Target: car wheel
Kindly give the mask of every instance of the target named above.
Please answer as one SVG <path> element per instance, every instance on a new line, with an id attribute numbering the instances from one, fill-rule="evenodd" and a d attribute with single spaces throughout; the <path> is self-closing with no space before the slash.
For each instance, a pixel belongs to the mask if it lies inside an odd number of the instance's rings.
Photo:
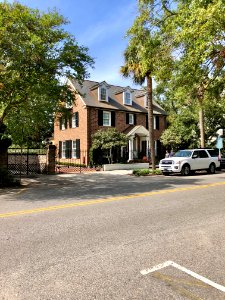
<path id="1" fill-rule="evenodd" d="M 216 169 L 216 167 L 214 163 L 211 163 L 209 167 L 208 172 L 210 174 L 214 174 Z"/>
<path id="2" fill-rule="evenodd" d="M 188 164 L 186 164 L 182 167 L 181 174 L 184 176 L 186 176 L 190 175 L 191 172 L 190 167 Z"/>

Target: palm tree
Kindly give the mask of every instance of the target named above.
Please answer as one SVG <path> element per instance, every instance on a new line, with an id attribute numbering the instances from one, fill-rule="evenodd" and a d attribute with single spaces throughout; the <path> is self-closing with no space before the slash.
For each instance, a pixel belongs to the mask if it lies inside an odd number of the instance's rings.
<path id="1" fill-rule="evenodd" d="M 147 85 L 147 93 L 148 115 L 149 138 L 150 148 L 150 156 L 152 165 L 152 169 L 155 170 L 155 153 L 154 142 L 153 119 L 153 106 L 152 85 L 152 81 L 151 70 L 146 70 L 145 72 L 142 66 L 142 62 L 140 56 L 139 57 L 138 45 L 136 45 L 134 39 L 133 40 L 131 39 L 129 44 L 124 53 L 124 57 L 125 63 L 120 69 L 120 71 L 124 77 L 131 77 L 134 83 L 139 84 L 143 84 L 146 79 Z"/>

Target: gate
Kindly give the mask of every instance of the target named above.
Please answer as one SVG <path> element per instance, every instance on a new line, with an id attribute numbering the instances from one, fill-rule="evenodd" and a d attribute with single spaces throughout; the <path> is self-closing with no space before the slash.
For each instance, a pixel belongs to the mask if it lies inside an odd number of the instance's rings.
<path id="1" fill-rule="evenodd" d="M 47 172 L 47 156 L 46 154 L 47 150 L 45 149 L 39 149 L 19 148 L 9 148 L 8 151 L 8 161 L 7 166 L 9 173 L 13 174 L 14 175 L 25 175 L 38 174 L 42 174 Z"/>

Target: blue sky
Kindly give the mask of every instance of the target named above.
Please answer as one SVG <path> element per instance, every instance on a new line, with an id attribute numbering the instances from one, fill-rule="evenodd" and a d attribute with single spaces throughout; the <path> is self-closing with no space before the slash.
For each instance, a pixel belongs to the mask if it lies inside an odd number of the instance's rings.
<path id="1" fill-rule="evenodd" d="M 137 12 L 137 0 L 59 0 L 20 0 L 19 2 L 33 8 L 37 8 L 45 11 L 49 8 L 54 8 L 71 22 L 66 26 L 66 30 L 73 34 L 76 38 L 79 44 L 89 47 L 89 53 L 95 60 L 95 69 L 90 70 L 90 80 L 99 81 L 105 80 L 107 83 L 116 85 L 136 87 L 131 80 L 123 78 L 119 72 L 120 65 L 123 65 L 123 53 L 126 47 L 128 41 L 125 37 L 126 32 L 132 24 Z"/>

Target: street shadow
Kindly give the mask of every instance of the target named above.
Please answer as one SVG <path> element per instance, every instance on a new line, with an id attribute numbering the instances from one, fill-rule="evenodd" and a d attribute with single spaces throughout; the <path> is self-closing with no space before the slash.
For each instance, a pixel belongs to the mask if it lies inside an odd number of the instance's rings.
<path id="1" fill-rule="evenodd" d="M 159 175 L 138 177 L 131 175 L 106 174 L 95 172 L 97 173 L 81 174 L 71 174 L 43 175 L 32 179 L 31 183 L 26 186 L 21 193 L 10 194 L 9 201 L 42 202 L 61 201 L 78 201 L 104 198 L 120 196 L 128 196 L 133 194 L 137 194 L 149 192 L 156 192 L 162 190 L 172 189 L 182 187 L 213 183 L 212 182 L 215 175 L 208 175 L 207 173 L 201 172 L 187 177 L 175 174 L 167 176 Z M 222 181 L 225 179 L 221 177 L 218 179 Z M 217 174 L 222 174 L 225 172 L 217 172 Z"/>

